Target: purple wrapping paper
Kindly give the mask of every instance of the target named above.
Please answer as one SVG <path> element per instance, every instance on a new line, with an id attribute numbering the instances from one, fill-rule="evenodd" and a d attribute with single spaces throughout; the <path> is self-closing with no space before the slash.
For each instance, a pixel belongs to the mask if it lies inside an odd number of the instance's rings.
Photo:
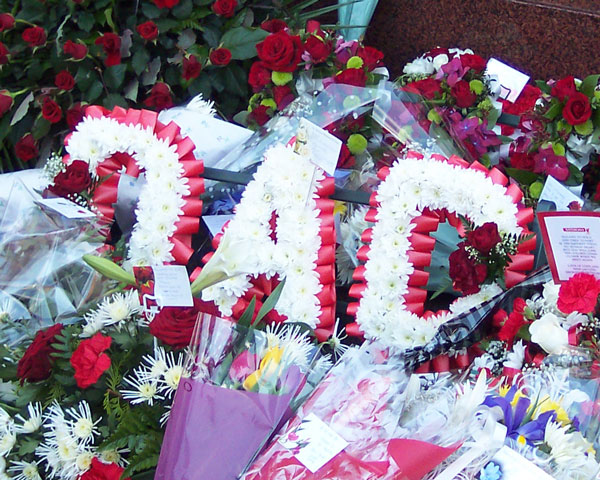
<path id="1" fill-rule="evenodd" d="M 175 396 L 163 443 L 154 480 L 234 480 L 240 475 L 271 436 L 284 416 L 289 413 L 288 407 L 302 379 L 302 374 L 296 378 L 296 388 L 290 389 L 290 393 L 283 395 L 274 395 L 227 389 L 187 378 L 182 379 Z"/>

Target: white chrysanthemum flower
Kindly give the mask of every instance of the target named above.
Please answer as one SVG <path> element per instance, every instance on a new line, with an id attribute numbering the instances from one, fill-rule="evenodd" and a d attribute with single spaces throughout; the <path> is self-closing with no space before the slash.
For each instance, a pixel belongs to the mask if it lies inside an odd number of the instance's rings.
<path id="1" fill-rule="evenodd" d="M 72 418 L 66 421 L 71 429 L 73 435 L 77 438 L 79 443 L 86 444 L 91 443 L 94 439 L 94 435 L 99 435 L 99 431 L 96 429 L 96 425 L 101 421 L 101 417 L 94 422 L 89 405 L 86 401 L 81 401 L 78 405 L 67 410 L 67 415 Z"/>
<path id="2" fill-rule="evenodd" d="M 13 475 L 12 480 L 41 480 L 41 476 L 39 474 L 37 465 L 35 462 L 13 461 L 10 466 L 8 470 Z"/>
<path id="3" fill-rule="evenodd" d="M 10 453 L 16 442 L 16 434 L 11 431 L 5 431 L 0 438 L 0 455 L 4 456 Z"/>
<path id="4" fill-rule="evenodd" d="M 27 434 L 32 433 L 36 431 L 41 427 L 42 423 L 42 407 L 41 403 L 37 402 L 33 404 L 28 404 L 27 408 L 29 416 L 27 420 L 19 414 L 15 417 L 18 421 L 22 422 L 22 425 L 15 425 L 15 429 L 16 433 Z"/>
<path id="5" fill-rule="evenodd" d="M 163 399 L 163 397 L 158 394 L 158 389 L 157 382 L 140 378 L 140 375 L 136 375 L 137 371 L 134 371 L 134 377 L 125 377 L 122 382 L 134 388 L 131 390 L 119 390 L 123 397 L 123 398 L 133 404 L 147 403 L 148 405 L 152 406 L 155 401 Z"/>
<path id="6" fill-rule="evenodd" d="M 174 394 L 184 373 L 183 363 L 185 360 L 185 356 L 180 352 L 175 360 L 174 352 L 169 352 L 166 357 L 167 368 L 163 375 L 162 380 L 161 391 L 169 398 Z"/>
<path id="7" fill-rule="evenodd" d="M 189 101 L 185 109 L 191 110 L 206 116 L 213 117 L 217 114 L 214 108 L 214 102 L 210 101 L 204 100 L 202 94 L 198 94 Z"/>
<path id="8" fill-rule="evenodd" d="M 503 364 L 505 367 L 512 368 L 517 370 L 521 370 L 524 362 L 525 354 L 525 346 L 522 340 L 521 340 L 513 345 L 513 349 L 507 355 L 507 357 Z"/>
<path id="9" fill-rule="evenodd" d="M 142 308 L 139 302 L 138 294 L 136 290 L 127 290 L 129 291 L 115 293 L 110 297 L 106 297 L 100 304 L 96 310 L 89 312 L 84 316 L 85 324 L 82 330 L 81 337 L 89 337 L 108 326 L 120 324 L 141 312 Z"/>

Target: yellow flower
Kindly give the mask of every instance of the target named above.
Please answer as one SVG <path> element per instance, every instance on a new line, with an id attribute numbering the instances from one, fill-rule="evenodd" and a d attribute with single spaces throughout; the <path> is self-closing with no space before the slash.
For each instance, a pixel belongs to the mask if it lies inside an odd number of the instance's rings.
<path id="1" fill-rule="evenodd" d="M 272 377 L 278 375 L 280 363 L 284 352 L 283 348 L 276 346 L 269 349 L 264 356 L 261 361 L 258 369 L 247 377 L 243 383 L 243 388 L 248 391 L 254 390 L 258 382 L 261 381 L 264 383 L 268 382 Z"/>
<path id="2" fill-rule="evenodd" d="M 556 421 L 560 423 L 564 426 L 567 426 L 571 424 L 571 422 L 567 413 L 562 407 L 560 402 L 551 400 L 549 396 L 545 396 L 539 403 L 535 413 L 535 418 L 546 412 L 551 411 L 556 412 Z"/>

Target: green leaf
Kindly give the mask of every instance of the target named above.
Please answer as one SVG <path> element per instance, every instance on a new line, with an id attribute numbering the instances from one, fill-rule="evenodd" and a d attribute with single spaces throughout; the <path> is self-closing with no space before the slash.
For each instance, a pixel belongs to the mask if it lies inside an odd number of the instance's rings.
<path id="1" fill-rule="evenodd" d="M 225 85 L 228 91 L 242 97 L 246 97 L 246 82 L 243 80 L 246 78 L 243 72 L 239 66 L 235 64 L 231 64 L 228 66 L 220 70 L 220 73 L 223 77 Z"/>
<path id="2" fill-rule="evenodd" d="M 155 85 L 161 66 L 161 61 L 160 57 L 156 57 L 148 64 L 146 70 L 142 76 L 142 85 Z"/>
<path id="3" fill-rule="evenodd" d="M 116 105 L 126 108 L 129 106 L 127 102 L 120 94 L 114 93 L 110 93 L 102 102 L 104 107 L 108 109 L 113 109 Z"/>
<path id="4" fill-rule="evenodd" d="M 544 117 L 550 120 L 554 120 L 562 111 L 563 107 L 562 103 L 557 100 L 558 99 L 554 99 L 551 101 L 551 105 L 550 107 L 544 115 Z"/>
<path id="5" fill-rule="evenodd" d="M 579 185 L 583 182 L 583 174 L 580 169 L 576 166 L 568 162 L 568 169 L 570 174 L 567 180 L 563 183 L 568 186 L 572 186 Z"/>
<path id="6" fill-rule="evenodd" d="M 35 139 L 39 140 L 46 136 L 49 132 L 51 128 L 51 123 L 47 120 L 41 117 L 36 120 L 33 126 L 32 133 Z"/>
<path id="7" fill-rule="evenodd" d="M 82 65 L 78 68 L 74 78 L 77 85 L 80 91 L 84 92 L 89 89 L 92 84 L 97 77 L 95 73 L 86 66 Z"/>
<path id="8" fill-rule="evenodd" d="M 575 130 L 578 134 L 583 136 L 587 136 L 593 133 L 594 129 L 594 127 L 593 123 L 591 119 L 588 119 L 585 123 L 576 125 L 574 126 Z"/>
<path id="9" fill-rule="evenodd" d="M 104 74 L 104 80 L 106 85 L 112 90 L 119 90 L 123 82 L 127 68 L 127 64 L 120 64 L 108 67 L 107 67 Z"/>
<path id="10" fill-rule="evenodd" d="M 78 25 L 82 30 L 89 33 L 94 25 L 95 21 L 94 15 L 89 12 L 85 11 L 78 11 L 75 17 Z"/>
<path id="11" fill-rule="evenodd" d="M 217 28 L 210 25 L 205 25 L 203 31 L 203 37 L 207 44 L 212 48 L 216 48 L 219 46 L 219 42 L 221 38 L 220 30 Z"/>
<path id="12" fill-rule="evenodd" d="M 137 79 L 133 79 L 125 88 L 123 93 L 124 97 L 135 102 L 137 101 L 137 98 L 139 86 L 139 82 Z"/>
<path id="13" fill-rule="evenodd" d="M 596 74 L 594 75 L 590 75 L 585 78 L 582 83 L 580 87 L 579 91 L 583 93 L 588 97 L 592 97 L 595 89 L 598 84 L 598 80 L 600 79 L 600 75 Z"/>
<path id="14" fill-rule="evenodd" d="M 147 50 L 143 49 L 138 49 L 133 56 L 131 64 L 135 73 L 139 76 L 146 68 L 150 59 L 150 54 Z"/>
<path id="15" fill-rule="evenodd" d="M 541 80 L 536 80 L 535 83 L 538 88 L 544 93 L 549 94 L 551 94 L 552 87 L 548 85 L 545 81 Z"/>
<path id="16" fill-rule="evenodd" d="M 25 456 L 25 455 L 33 453 L 39 444 L 39 440 L 37 440 L 32 438 L 28 438 L 25 440 L 20 442 L 18 453 L 21 456 Z"/>
<path id="17" fill-rule="evenodd" d="M 149 2 L 143 2 L 141 8 L 142 11 L 145 16 L 150 19 L 154 19 L 159 17 L 161 12 L 161 11 L 158 7 L 153 4 Z"/>
<path id="18" fill-rule="evenodd" d="M 192 29 L 186 29 L 180 33 L 179 38 L 178 36 L 177 46 L 182 49 L 185 50 L 195 44 L 197 39 L 196 35 Z"/>
<path id="19" fill-rule="evenodd" d="M 256 298 L 254 295 L 248 306 L 238 321 L 238 325 L 245 327 L 249 327 L 251 323 L 256 304 Z"/>
<path id="20" fill-rule="evenodd" d="M 87 91 L 85 94 L 85 98 L 87 102 L 92 103 L 101 95 L 103 90 L 103 86 L 101 82 L 98 80 L 96 80 Z"/>
<path id="21" fill-rule="evenodd" d="M 221 42 L 222 46 L 230 50 L 232 55 L 232 59 L 243 60 L 252 58 L 257 55 L 256 44 L 265 39 L 270 34 L 262 29 L 253 29 L 245 27 L 238 27 L 227 31 L 221 38 Z"/>
<path id="22" fill-rule="evenodd" d="M 526 185 L 530 185 L 538 179 L 538 175 L 530 171 L 513 168 L 506 168 L 506 173 L 511 177 L 518 181 L 520 183 Z"/>
<path id="23" fill-rule="evenodd" d="M 155 22 L 157 26 L 160 33 L 164 33 L 170 30 L 179 26 L 180 22 L 177 21 L 172 19 L 167 18 L 165 19 L 159 19 Z"/>
<path id="24" fill-rule="evenodd" d="M 285 284 L 285 279 L 278 284 L 276 288 L 272 291 L 261 307 L 257 315 L 254 324 L 256 327 L 261 321 L 270 311 L 274 309 L 280 297 L 283 288 Z"/>
<path id="25" fill-rule="evenodd" d="M 109 26 L 113 31 L 117 31 L 117 28 L 116 28 L 112 18 L 112 8 L 107 8 L 104 12 L 104 14 L 106 21 Z"/>
<path id="26" fill-rule="evenodd" d="M 24 118 L 28 111 L 30 103 L 34 100 L 34 95 L 31 91 L 21 103 L 15 112 L 10 122 L 11 127 L 17 123 Z"/>
<path id="27" fill-rule="evenodd" d="M 189 18 L 192 13 L 193 9 L 193 5 L 191 0 L 183 0 L 170 11 L 176 18 L 181 19 L 185 19 Z"/>
<path id="28" fill-rule="evenodd" d="M 492 130 L 495 126 L 499 118 L 501 113 L 502 113 L 500 109 L 493 108 L 489 111 L 487 119 L 487 128 L 488 130 Z"/>

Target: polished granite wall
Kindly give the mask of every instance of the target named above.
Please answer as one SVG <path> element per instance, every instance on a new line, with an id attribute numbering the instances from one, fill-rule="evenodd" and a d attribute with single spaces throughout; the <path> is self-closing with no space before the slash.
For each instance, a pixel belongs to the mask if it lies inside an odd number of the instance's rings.
<path id="1" fill-rule="evenodd" d="M 470 48 L 484 57 L 493 56 L 537 78 L 557 78 L 570 74 L 581 77 L 591 73 L 600 73 L 600 0 L 380 0 L 367 34 L 368 43 L 385 51 L 386 62 L 394 76 L 399 75 L 405 63 L 435 46 Z"/>

